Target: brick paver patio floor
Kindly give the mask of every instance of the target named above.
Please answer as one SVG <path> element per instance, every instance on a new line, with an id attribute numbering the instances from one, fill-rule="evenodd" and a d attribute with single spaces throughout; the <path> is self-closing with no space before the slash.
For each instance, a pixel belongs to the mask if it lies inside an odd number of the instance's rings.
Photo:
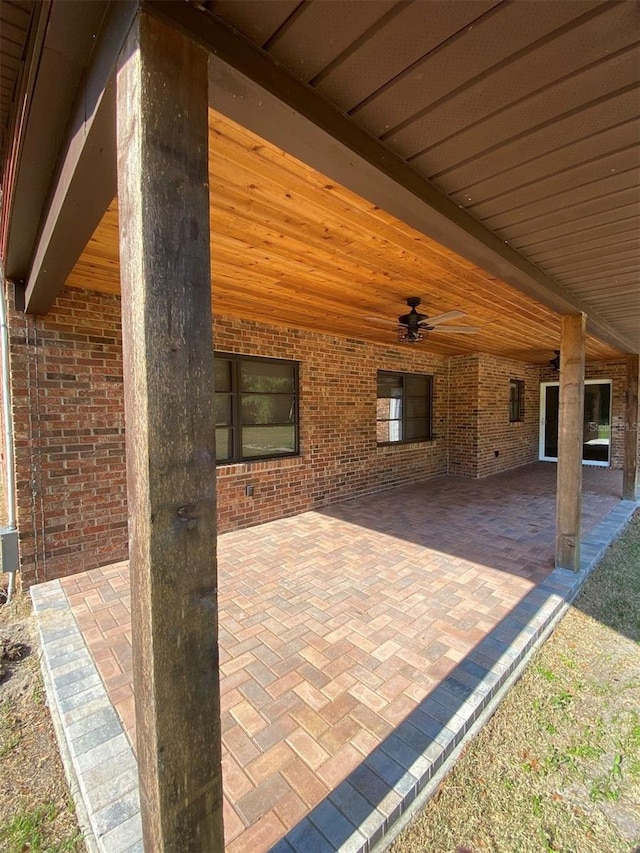
<path id="1" fill-rule="evenodd" d="M 555 465 L 536 464 L 482 481 L 442 478 L 413 487 L 386 492 L 223 536 L 219 540 L 221 682 L 226 845 L 230 853 L 266 851 L 288 832 L 372 751 L 521 599 L 551 571 L 554 561 Z M 134 699 L 132 688 L 128 566 L 125 562 L 62 580 L 62 587 L 130 741 L 135 745 Z M 620 471 L 584 469 L 583 532 L 588 531 L 618 503 L 621 485 Z"/>

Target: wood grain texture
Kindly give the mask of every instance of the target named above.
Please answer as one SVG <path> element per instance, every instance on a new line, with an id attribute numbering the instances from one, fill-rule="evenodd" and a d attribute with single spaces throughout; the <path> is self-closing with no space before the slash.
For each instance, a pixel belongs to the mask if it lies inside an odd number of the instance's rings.
<path id="1" fill-rule="evenodd" d="M 212 295 L 218 315 L 258 320 L 282 327 L 302 328 L 391 345 L 396 343 L 394 320 L 404 310 L 406 296 L 421 295 L 427 315 L 454 309 L 462 309 L 469 315 L 462 323 L 482 328 L 479 335 L 433 335 L 419 346 L 442 355 L 485 352 L 533 363 L 546 363 L 560 344 L 560 316 L 470 263 L 248 131 L 209 110 L 210 202 L 212 269 Z M 119 293 L 119 268 L 117 252 L 118 207 L 115 199 L 66 282 L 70 286 Z M 620 358 L 617 351 L 591 337 L 586 341 L 589 360 Z M 388 327 L 362 319 L 369 316 L 389 319 Z"/>
<path id="2" fill-rule="evenodd" d="M 583 314 L 563 316 L 562 321 L 562 333 L 560 359 L 557 484 L 556 541 L 556 567 L 578 571 L 580 558 L 580 536 L 582 493 L 582 470 L 584 403 L 585 353 L 585 335 L 586 319 Z"/>
<path id="3" fill-rule="evenodd" d="M 120 229 L 128 497 L 129 504 L 134 682 L 136 701 L 137 746 L 145 849 L 159 853 L 215 853 L 223 850 L 219 688 L 218 675 L 215 477 L 213 358 L 210 282 L 207 150 L 207 56 L 187 39 L 142 12 L 129 37 L 118 73 L 118 181 L 121 210 Z"/>
<path id="4" fill-rule="evenodd" d="M 623 500 L 638 500 L 638 433 L 640 426 L 639 391 L 640 356 L 636 355 L 627 358 L 627 381 L 625 415 L 625 421 L 624 425 L 625 431 L 623 481 Z"/>

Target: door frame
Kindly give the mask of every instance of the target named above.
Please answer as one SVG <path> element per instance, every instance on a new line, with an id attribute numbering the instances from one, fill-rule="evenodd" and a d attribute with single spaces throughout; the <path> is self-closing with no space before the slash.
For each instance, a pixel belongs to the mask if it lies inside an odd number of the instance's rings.
<path id="1" fill-rule="evenodd" d="M 559 387 L 559 381 L 546 381 L 540 383 L 540 408 L 539 431 L 539 460 L 544 461 L 557 462 L 557 457 L 544 456 L 545 439 L 546 409 L 546 388 L 554 386 Z M 613 393 L 612 384 L 612 380 L 604 378 L 602 379 L 586 379 L 584 385 L 597 384 L 608 384 L 610 388 L 609 415 L 609 422 L 611 431 L 610 436 L 613 434 L 612 415 Z M 608 449 L 608 459 L 606 462 L 591 460 L 582 460 L 582 464 L 597 467 L 610 467 L 611 463 L 611 437 Z"/>

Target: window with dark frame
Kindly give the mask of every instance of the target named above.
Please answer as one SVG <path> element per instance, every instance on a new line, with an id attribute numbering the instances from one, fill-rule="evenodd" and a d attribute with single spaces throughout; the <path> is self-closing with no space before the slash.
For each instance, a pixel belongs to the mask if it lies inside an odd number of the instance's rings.
<path id="1" fill-rule="evenodd" d="M 432 439 L 432 376 L 428 375 L 393 372 L 389 371 L 377 371 L 377 444 L 382 445 L 397 443 L 406 443 Z"/>
<path id="2" fill-rule="evenodd" d="M 299 451 L 298 380 L 298 363 L 294 361 L 216 353 L 214 357 L 215 390 L 216 456 L 219 464 L 298 455 Z"/>
<path id="3" fill-rule="evenodd" d="M 521 422 L 524 420 L 524 400 L 525 384 L 523 380 L 511 379 L 509 389 L 509 419 L 510 423 Z"/>

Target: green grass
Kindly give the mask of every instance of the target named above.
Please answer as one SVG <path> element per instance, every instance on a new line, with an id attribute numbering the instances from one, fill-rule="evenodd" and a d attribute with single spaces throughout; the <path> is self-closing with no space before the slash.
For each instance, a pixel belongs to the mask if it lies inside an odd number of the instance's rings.
<path id="1" fill-rule="evenodd" d="M 0 848 L 7 853 L 61 853 L 75 853 L 78 849 L 79 833 L 75 832 L 64 839 L 51 842 L 51 835 L 54 830 L 54 826 L 59 814 L 59 806 L 54 803 L 48 803 L 30 810 L 17 812 L 8 823 L 0 828 Z"/>
<path id="2" fill-rule="evenodd" d="M 637 514 L 622 538 L 607 552 L 601 566 L 587 584 L 577 603 L 578 608 L 599 622 L 640 645 L 640 525 L 639 514 Z"/>

